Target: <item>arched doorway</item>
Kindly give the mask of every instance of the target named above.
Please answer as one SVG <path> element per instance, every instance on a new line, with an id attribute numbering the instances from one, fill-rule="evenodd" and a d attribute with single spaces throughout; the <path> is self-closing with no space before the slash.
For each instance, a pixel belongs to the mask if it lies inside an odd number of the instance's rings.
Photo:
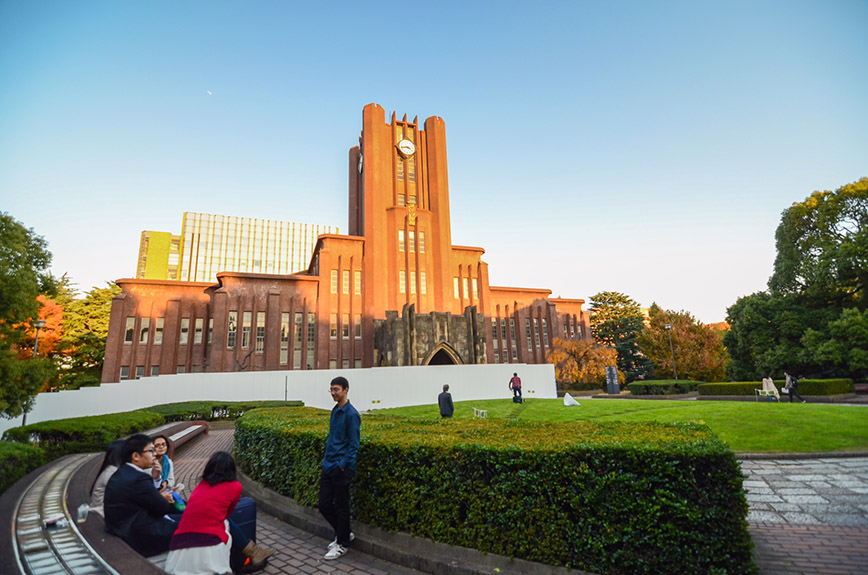
<path id="1" fill-rule="evenodd" d="M 445 343 L 440 343 L 435 349 L 425 362 L 422 365 L 458 365 L 462 364 L 460 357 L 452 347 Z"/>

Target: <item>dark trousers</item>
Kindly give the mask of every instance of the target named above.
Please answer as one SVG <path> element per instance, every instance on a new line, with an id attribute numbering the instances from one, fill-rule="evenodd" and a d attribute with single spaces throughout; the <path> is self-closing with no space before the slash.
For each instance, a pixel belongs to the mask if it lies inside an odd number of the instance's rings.
<path id="1" fill-rule="evenodd" d="M 799 401 L 804 402 L 805 402 L 804 398 L 797 392 L 796 388 L 790 388 L 789 391 L 789 398 L 790 396 L 789 402 L 793 402 L 793 396 L 797 397 Z"/>
<path id="2" fill-rule="evenodd" d="M 520 401 L 522 397 L 522 395 L 521 388 L 519 388 L 513 387 L 514 397 L 514 398 L 517 397 Z"/>
<path id="3" fill-rule="evenodd" d="M 320 479 L 320 487 L 318 507 L 323 516 L 333 528 L 339 545 L 345 546 L 349 545 L 350 525 L 350 483 L 354 475 L 354 471 L 336 468 L 327 473 L 322 471 Z"/>

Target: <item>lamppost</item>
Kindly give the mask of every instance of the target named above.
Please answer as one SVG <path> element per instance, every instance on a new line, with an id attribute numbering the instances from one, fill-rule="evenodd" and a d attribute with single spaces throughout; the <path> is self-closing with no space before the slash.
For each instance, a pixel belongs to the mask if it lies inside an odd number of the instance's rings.
<path id="1" fill-rule="evenodd" d="M 671 353 L 672 357 L 674 374 L 677 381 L 678 379 L 677 369 L 676 365 L 674 351 L 671 334 L 671 328 L 672 328 L 671 324 L 665 324 L 665 328 L 667 331 L 669 339 Z"/>
<path id="2" fill-rule="evenodd" d="M 46 323 L 44 320 L 36 320 L 33 324 L 36 330 L 36 334 L 34 347 L 33 352 L 33 358 L 37 357 L 38 353 L 38 345 L 39 333 L 40 329 L 44 327 Z"/>
<path id="3" fill-rule="evenodd" d="M 36 330 L 36 334 L 32 357 L 36 359 L 38 352 L 38 344 L 39 332 L 47 323 L 43 320 L 40 319 L 33 322 L 33 326 Z M 25 426 L 26 424 L 27 409 L 25 408 L 22 420 L 22 426 Z"/>

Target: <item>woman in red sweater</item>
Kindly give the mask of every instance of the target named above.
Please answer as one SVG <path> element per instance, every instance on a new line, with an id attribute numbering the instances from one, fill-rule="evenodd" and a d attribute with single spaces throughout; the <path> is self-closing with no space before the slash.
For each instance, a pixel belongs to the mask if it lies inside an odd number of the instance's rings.
<path id="1" fill-rule="evenodd" d="M 176 575 L 216 574 L 231 574 L 230 559 L 231 539 L 227 520 L 241 497 L 242 485 L 236 479 L 236 465 L 231 455 L 225 452 L 215 452 L 205 466 L 201 481 L 190 496 L 177 529 L 171 541 L 170 550 L 164 567 L 168 573 Z"/>

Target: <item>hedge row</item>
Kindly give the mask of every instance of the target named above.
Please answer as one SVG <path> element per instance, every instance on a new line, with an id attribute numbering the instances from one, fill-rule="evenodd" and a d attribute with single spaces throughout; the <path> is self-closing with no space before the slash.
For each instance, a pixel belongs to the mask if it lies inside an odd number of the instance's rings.
<path id="1" fill-rule="evenodd" d="M 682 394 L 688 393 L 696 391 L 698 385 L 705 382 L 686 380 L 676 380 L 660 380 L 638 381 L 632 382 L 625 387 L 634 395 L 659 395 Z"/>
<path id="2" fill-rule="evenodd" d="M 46 455 L 44 450 L 38 447 L 24 444 L 7 442 L 0 442 L 0 494 L 29 472 L 43 465 L 46 461 Z"/>
<path id="3" fill-rule="evenodd" d="M 303 401 L 249 401 L 245 402 L 191 401 L 169 404 L 164 404 L 148 407 L 148 411 L 159 413 L 164 416 L 166 422 L 205 420 L 210 421 L 224 419 L 236 419 L 244 414 L 247 410 L 263 407 L 282 407 L 303 406 Z"/>
<path id="4" fill-rule="evenodd" d="M 852 379 L 804 379 L 799 381 L 798 391 L 800 395 L 814 395 L 821 396 L 836 395 L 856 392 Z M 700 395 L 755 395 L 755 389 L 762 389 L 762 381 L 754 382 L 726 382 L 701 384 L 698 389 Z M 783 388 L 785 384 L 784 380 L 775 380 L 774 385 L 779 390 Z"/>
<path id="5" fill-rule="evenodd" d="M 488 419 L 452 420 L 405 419 L 379 415 L 365 415 L 355 479 L 351 485 L 353 516 L 361 522 L 442 542 L 533 561 L 603 573 L 755 573 L 746 522 L 747 506 L 742 486 L 743 479 L 735 455 L 703 425 L 605 422 L 536 422 Z M 237 420 L 235 438 L 237 462 L 252 478 L 305 506 L 317 504 L 320 464 L 327 436 L 330 413 L 306 408 L 256 410 Z"/>

